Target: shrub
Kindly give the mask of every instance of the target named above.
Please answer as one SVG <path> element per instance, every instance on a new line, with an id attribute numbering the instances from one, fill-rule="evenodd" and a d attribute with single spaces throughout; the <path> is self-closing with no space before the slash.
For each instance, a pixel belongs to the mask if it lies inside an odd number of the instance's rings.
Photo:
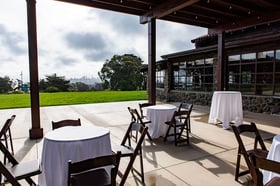
<path id="1" fill-rule="evenodd" d="M 51 92 L 49 93 L 54 92 L 59 92 L 60 91 L 57 87 L 53 86 L 48 86 L 50 87 L 47 87 L 45 91 L 47 92 Z"/>

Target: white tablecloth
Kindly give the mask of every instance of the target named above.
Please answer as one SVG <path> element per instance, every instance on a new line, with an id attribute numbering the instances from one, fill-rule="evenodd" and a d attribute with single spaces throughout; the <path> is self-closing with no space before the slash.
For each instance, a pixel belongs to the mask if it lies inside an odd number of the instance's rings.
<path id="1" fill-rule="evenodd" d="M 69 126 L 56 129 L 46 134 L 44 140 L 43 145 L 41 162 L 42 174 L 39 175 L 38 181 L 40 186 L 67 186 L 68 164 L 68 160 L 72 160 L 74 162 L 103 155 L 107 155 L 112 154 L 111 148 L 110 135 L 109 130 L 105 128 L 101 127 L 93 126 L 90 125 L 86 126 Z"/>
<path id="2" fill-rule="evenodd" d="M 172 117 L 174 112 L 177 109 L 176 106 L 172 105 L 165 104 L 163 105 L 155 105 L 147 107 L 147 119 L 151 121 L 151 123 L 149 126 L 148 131 L 152 138 L 157 138 L 161 136 L 165 136 L 168 126 L 165 124 L 163 124 L 167 121 L 171 120 Z"/>
<path id="3" fill-rule="evenodd" d="M 275 137 L 274 135 L 273 141 L 268 154 L 267 156 L 267 160 L 268 159 L 275 161 L 280 162 L 280 135 L 276 135 Z M 280 175 L 269 171 L 263 171 L 263 183 L 265 184 L 271 179 L 275 176 L 279 176 L 280 178 Z"/>
<path id="4" fill-rule="evenodd" d="M 218 122 L 218 120 L 222 122 L 223 123 L 223 127 L 224 129 L 228 129 L 230 127 L 229 123 L 233 120 L 236 125 L 242 124 L 243 120 L 242 97 L 240 92 L 230 91 L 215 91 L 213 95 L 211 105 L 209 118 L 208 123 L 212 123 L 214 124 Z"/>

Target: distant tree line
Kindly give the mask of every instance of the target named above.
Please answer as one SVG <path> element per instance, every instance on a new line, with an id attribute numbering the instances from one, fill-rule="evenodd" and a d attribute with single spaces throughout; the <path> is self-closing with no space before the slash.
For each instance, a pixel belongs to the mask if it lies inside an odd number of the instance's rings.
<path id="1" fill-rule="evenodd" d="M 87 91 L 96 90 L 95 87 L 90 86 L 82 82 L 70 83 L 70 81 L 65 79 L 65 77 L 63 76 L 57 76 L 57 74 L 54 74 L 50 75 L 46 75 L 46 77 L 45 79 L 41 79 L 39 83 L 39 88 L 41 92 L 58 92 L 77 91 Z"/>
<path id="2" fill-rule="evenodd" d="M 120 91 L 129 90 L 140 90 L 145 89 L 146 82 L 146 78 L 141 71 L 143 61 L 138 57 L 132 54 L 126 54 L 122 55 L 114 55 L 111 59 L 107 59 L 103 65 L 100 72 L 97 73 L 102 82 L 102 89 L 109 90 L 122 90 Z M 70 81 L 66 80 L 64 76 L 59 76 L 55 73 L 51 75 L 46 75 L 45 78 L 39 81 L 39 90 L 42 92 L 55 92 L 78 91 L 87 91 L 96 90 L 96 87 L 91 86 L 86 84 L 82 82 L 70 83 Z M 6 93 L 14 91 L 13 87 L 16 83 L 11 80 L 8 76 L 0 77 L 0 93 Z"/>

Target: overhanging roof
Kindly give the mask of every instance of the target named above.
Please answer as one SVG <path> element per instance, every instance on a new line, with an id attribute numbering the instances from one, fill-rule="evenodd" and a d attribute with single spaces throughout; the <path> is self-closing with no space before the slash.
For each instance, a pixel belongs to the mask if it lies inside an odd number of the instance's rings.
<path id="1" fill-rule="evenodd" d="M 157 19 L 169 21 L 202 27 L 209 28 L 209 33 L 215 33 L 221 31 L 231 31 L 265 23 L 271 23 L 280 20 L 280 0 L 56 0 L 58 1 L 67 2 L 97 8 L 119 12 L 140 16 L 140 23 L 145 24 L 151 19 Z"/>

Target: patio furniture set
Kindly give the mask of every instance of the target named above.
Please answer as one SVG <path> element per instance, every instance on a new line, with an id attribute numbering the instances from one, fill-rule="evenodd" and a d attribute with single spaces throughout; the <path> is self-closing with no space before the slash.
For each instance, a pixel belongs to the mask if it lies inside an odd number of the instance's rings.
<path id="1" fill-rule="evenodd" d="M 144 104 L 139 104 L 139 109 L 128 107 L 128 110 L 131 116 L 131 121 L 120 145 L 111 145 L 110 136 L 110 130 L 106 128 L 94 126 L 90 124 L 82 123 L 80 119 L 75 120 L 67 119 L 56 122 L 52 122 L 52 131 L 46 134 L 44 138 L 41 162 L 37 160 L 22 163 L 17 161 L 14 156 L 11 132 L 10 127 L 15 118 L 15 114 L 5 122 L 0 132 L 0 136 L 3 142 L 0 142 L 0 149 L 4 155 L 4 160 L 0 162 L 1 183 L 10 183 L 13 185 L 21 185 L 19 180 L 25 179 L 31 185 L 36 185 L 31 177 L 38 175 L 38 179 L 39 185 L 50 185 L 54 186 L 73 185 L 101 185 L 116 185 L 117 176 L 120 178 L 119 185 L 124 185 L 131 171 L 137 176 L 142 184 L 145 185 L 144 167 L 143 163 L 142 150 L 143 142 L 146 136 L 152 143 L 155 138 L 162 137 L 164 142 L 168 141 L 172 141 L 176 146 L 189 144 L 189 133 L 191 133 L 191 125 L 190 120 L 193 104 L 185 103 L 181 103 L 178 108 L 173 105 L 153 105 L 146 103 Z M 219 119 L 223 124 L 224 129 L 231 127 L 238 143 L 238 150 L 235 175 L 235 180 L 238 181 L 238 178 L 249 173 L 252 177 L 255 185 L 265 185 L 270 186 L 279 184 L 280 176 L 271 172 L 280 173 L 279 152 L 280 154 L 280 135 L 275 136 L 270 150 L 268 151 L 256 126 L 253 122 L 249 124 L 242 124 L 243 115 L 236 111 L 235 116 L 227 116 L 223 118 L 223 114 L 217 114 L 220 106 L 216 105 L 210 111 L 209 121 L 211 121 Z M 250 149 L 244 144 L 242 135 L 251 133 L 254 139 L 254 146 Z M 127 166 L 123 171 L 119 166 L 121 160 L 126 157 L 129 158 Z M 240 163 L 243 157 L 249 170 L 240 171 Z M 223 98 L 213 97 L 212 105 L 218 100 L 219 104 L 224 108 Z M 135 168 L 134 164 L 137 156 L 139 158 L 140 168 Z M 231 95 L 236 96 L 239 100 L 239 93 L 225 93 L 226 96 Z M 237 99 L 230 97 L 231 101 Z M 268 171 L 259 171 L 263 169 Z"/>

